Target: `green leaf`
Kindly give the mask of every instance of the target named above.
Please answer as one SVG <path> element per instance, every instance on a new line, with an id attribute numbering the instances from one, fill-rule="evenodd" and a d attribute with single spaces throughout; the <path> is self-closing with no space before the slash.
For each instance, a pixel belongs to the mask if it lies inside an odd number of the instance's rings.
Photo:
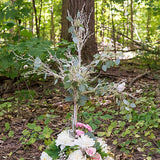
<path id="1" fill-rule="evenodd" d="M 41 127 L 40 126 L 36 126 L 34 129 L 35 131 L 40 132 L 41 131 Z"/>
<path id="2" fill-rule="evenodd" d="M 68 30 L 69 33 L 73 33 L 74 31 L 74 27 L 72 25 Z"/>
<path id="3" fill-rule="evenodd" d="M 107 130 L 107 132 L 106 136 L 109 137 L 111 134 L 113 129 L 117 126 L 117 122 L 115 121 L 113 121 L 110 125 Z"/>
<path id="4" fill-rule="evenodd" d="M 87 101 L 88 99 L 88 97 L 84 95 L 80 97 L 82 100 Z"/>
<path id="5" fill-rule="evenodd" d="M 128 121 L 130 122 L 132 119 L 132 114 L 128 114 L 125 116 Z"/>
<path id="6" fill-rule="evenodd" d="M 93 118 L 91 117 L 90 117 L 86 119 L 85 122 L 86 123 L 88 123 L 93 122 Z"/>
<path id="7" fill-rule="evenodd" d="M 118 65 L 120 64 L 120 59 L 118 59 L 120 58 L 116 59 L 115 64 Z"/>
<path id="8" fill-rule="evenodd" d="M 89 123 L 89 125 L 93 128 L 91 129 L 95 130 L 99 127 L 97 125 L 93 123 Z"/>
<path id="9" fill-rule="evenodd" d="M 16 24 L 13 22 L 6 22 L 7 29 L 13 28 L 12 27 Z"/>
<path id="10" fill-rule="evenodd" d="M 44 135 L 42 134 L 38 136 L 40 140 L 41 139 L 44 139 Z"/>
<path id="11" fill-rule="evenodd" d="M 135 129 L 135 126 L 132 125 L 127 128 L 131 130 Z"/>
<path id="12" fill-rule="evenodd" d="M 47 116 L 45 115 L 40 115 L 38 118 L 38 120 L 42 120 Z"/>
<path id="13" fill-rule="evenodd" d="M 130 104 L 131 108 L 136 108 L 136 107 L 135 103 L 132 103 Z"/>
<path id="14" fill-rule="evenodd" d="M 98 137 L 101 137 L 106 135 L 106 132 L 97 132 Z"/>
<path id="15" fill-rule="evenodd" d="M 36 142 L 36 138 L 31 137 L 28 141 L 27 144 L 30 145 L 35 143 Z"/>
<path id="16" fill-rule="evenodd" d="M 77 14 L 77 18 L 81 17 L 80 16 L 80 12 L 78 10 Z"/>
<path id="17" fill-rule="evenodd" d="M 64 82 L 67 82 L 69 79 L 68 74 L 66 77 L 65 75 Z"/>
<path id="18" fill-rule="evenodd" d="M 151 139 L 156 139 L 156 135 L 155 137 L 154 133 L 150 133 L 152 134 L 149 136 Z"/>
<path id="19" fill-rule="evenodd" d="M 119 125 L 122 127 L 124 127 L 126 123 L 127 122 L 121 121 L 119 121 Z"/>
<path id="20" fill-rule="evenodd" d="M 68 95 L 65 99 L 65 101 L 69 102 L 73 101 L 73 97 L 69 96 Z"/>
<path id="21" fill-rule="evenodd" d="M 32 32 L 27 30 L 24 30 L 20 32 L 21 36 L 22 36 L 30 38 L 33 36 Z"/>
<path id="22" fill-rule="evenodd" d="M 55 86 L 58 82 L 58 79 L 56 79 L 54 83 Z"/>
<path id="23" fill-rule="evenodd" d="M 152 143 L 150 142 L 146 143 L 144 146 L 150 147 L 151 145 L 152 147 Z"/>
<path id="24" fill-rule="evenodd" d="M 114 62 L 111 60 L 110 60 L 106 62 L 108 68 L 109 68 L 113 66 L 114 66 Z"/>
<path id="25" fill-rule="evenodd" d="M 114 117 L 108 114 L 107 114 L 103 116 L 100 116 L 100 118 L 104 120 L 111 119 Z"/>
<path id="26" fill-rule="evenodd" d="M 149 157 L 149 156 L 145 159 L 148 160 L 152 160 L 152 157 Z"/>
<path id="27" fill-rule="evenodd" d="M 126 135 L 131 133 L 132 132 L 128 129 L 127 128 L 125 132 L 122 132 L 122 137 L 125 137 Z"/>
<path id="28" fill-rule="evenodd" d="M 67 20 L 70 20 L 68 21 L 73 22 L 73 20 L 71 16 L 67 16 Z"/>
<path id="29" fill-rule="evenodd" d="M 34 129 L 36 126 L 36 124 L 34 123 L 28 123 L 27 126 L 29 129 Z"/>
<path id="30" fill-rule="evenodd" d="M 124 101 L 123 99 L 124 104 L 129 105 L 129 102 L 128 101 L 124 99 Z"/>
<path id="31" fill-rule="evenodd" d="M 82 96 L 81 96 L 78 102 L 79 105 L 81 106 L 85 105 L 87 100 L 88 100 L 88 97 L 84 95 Z"/>
<path id="32" fill-rule="evenodd" d="M 64 88 L 66 89 L 70 88 L 72 84 L 71 83 L 70 81 L 66 81 L 68 82 L 64 82 Z"/>
<path id="33" fill-rule="evenodd" d="M 86 91 L 85 90 L 85 85 L 83 84 L 82 83 L 79 87 L 79 91 L 82 92 Z"/>
<path id="34" fill-rule="evenodd" d="M 78 42 L 78 38 L 77 37 L 73 37 L 73 42 L 77 44 Z"/>
<path id="35" fill-rule="evenodd" d="M 103 65 L 102 66 L 102 70 L 106 72 L 107 70 L 107 64 Z"/>
<path id="36" fill-rule="evenodd" d="M 82 27 L 80 27 L 78 28 L 82 31 L 84 31 L 86 30 Z"/>
<path id="37" fill-rule="evenodd" d="M 100 61 L 101 60 L 95 60 L 94 62 L 96 66 L 97 66 Z"/>
<path id="38" fill-rule="evenodd" d="M 93 122 L 95 122 L 95 124 L 102 124 L 102 121 L 101 121 L 97 119 Z"/>
<path id="39" fill-rule="evenodd" d="M 34 70 L 36 70 L 41 66 L 41 62 L 42 63 L 40 58 L 38 56 L 35 60 L 34 65 Z"/>
<path id="40" fill-rule="evenodd" d="M 50 120 L 50 118 L 46 118 L 48 119 L 45 119 L 44 124 L 47 125 L 49 124 Z"/>
<path id="41" fill-rule="evenodd" d="M 126 110 L 129 111 L 130 111 L 130 108 L 129 107 L 125 107 Z"/>
<path id="42" fill-rule="evenodd" d="M 50 138 L 53 131 L 52 129 L 47 126 L 46 126 L 43 131 L 43 136 L 48 139 L 49 138 Z"/>
<path id="43" fill-rule="evenodd" d="M 51 157 L 52 157 L 53 160 L 54 160 L 58 159 L 60 151 L 60 148 L 57 147 L 55 143 L 55 139 L 52 144 L 48 146 L 48 148 L 44 151 Z"/>
<path id="44" fill-rule="evenodd" d="M 26 129 L 24 130 L 23 130 L 22 134 L 25 136 L 30 134 L 30 132 Z"/>
<path id="45" fill-rule="evenodd" d="M 113 142 L 113 143 L 115 146 L 118 142 L 116 138 Z"/>
<path id="46" fill-rule="evenodd" d="M 9 129 L 11 128 L 9 123 L 7 121 L 5 124 L 5 131 L 11 130 Z"/>
<path id="47" fill-rule="evenodd" d="M 13 137 L 14 135 L 14 131 L 10 131 L 8 134 L 9 137 Z"/>

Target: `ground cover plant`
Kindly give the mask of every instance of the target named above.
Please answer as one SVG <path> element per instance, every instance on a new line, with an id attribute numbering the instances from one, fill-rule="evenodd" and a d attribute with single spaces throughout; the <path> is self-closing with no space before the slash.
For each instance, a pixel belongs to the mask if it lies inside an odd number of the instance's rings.
<path id="1" fill-rule="evenodd" d="M 133 91 L 129 91 L 139 100 L 136 102 L 131 98 L 137 106 L 134 110 L 138 114 L 132 113 L 133 117 L 131 122 L 128 121 L 125 114 L 121 113 L 120 107 L 116 105 L 116 100 L 111 96 L 96 97 L 87 102 L 84 107 L 80 108 L 78 121 L 82 121 L 91 125 L 98 137 L 103 137 L 114 152 L 117 159 L 159 159 L 159 103 L 155 92 L 157 84 L 157 80 L 150 80 L 148 76 L 136 82 L 133 86 Z M 52 141 L 52 136 L 56 139 L 56 135 L 62 131 L 65 127 L 69 127 L 71 125 L 70 120 L 73 111 L 70 107 L 71 103 L 65 102 L 61 92 L 67 95 L 63 90 L 63 88 L 55 86 L 49 78 L 46 82 L 40 81 L 34 85 L 29 85 L 29 88 L 35 92 L 36 94 L 33 101 L 26 99 L 24 101 L 19 107 L 21 107 L 21 113 L 19 116 L 18 110 L 17 101 L 13 93 L 8 92 L 1 99 L 1 124 L 1 152 L 0 150 L 1 159 L 18 159 L 22 158 L 27 159 L 39 159 L 41 152 L 45 149 L 44 141 L 46 145 Z M 118 75 L 120 68 L 116 70 L 112 69 L 107 73 L 111 72 Z M 133 74 L 127 74 L 127 79 L 133 78 Z M 35 84 L 35 81 L 30 84 Z M 26 95 L 30 93 L 25 92 Z M 141 92 L 137 92 L 141 89 Z M 123 73 L 125 75 L 124 70 Z M 14 88 L 15 92 L 16 88 Z"/>

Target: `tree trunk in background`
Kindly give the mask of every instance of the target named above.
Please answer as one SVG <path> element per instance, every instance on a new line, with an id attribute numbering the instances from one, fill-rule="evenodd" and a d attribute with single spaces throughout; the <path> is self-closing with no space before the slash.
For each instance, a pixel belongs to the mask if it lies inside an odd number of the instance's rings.
<path id="1" fill-rule="evenodd" d="M 11 35 L 11 40 L 13 37 L 14 27 L 12 27 L 9 31 L 12 36 Z M 17 0 L 11 0 L 11 4 L 13 5 L 13 3 Z"/>
<path id="2" fill-rule="evenodd" d="M 55 46 L 55 36 L 54 23 L 54 19 L 53 15 L 54 17 L 53 12 L 53 5 L 51 8 L 51 25 L 50 36 L 50 40 L 53 41 L 53 45 Z"/>
<path id="3" fill-rule="evenodd" d="M 32 11 L 32 18 L 29 22 L 29 27 L 32 31 L 32 34 L 34 34 L 34 15 Z"/>
<path id="4" fill-rule="evenodd" d="M 88 15 L 91 13 L 89 25 L 89 29 L 90 33 L 93 33 L 92 36 L 90 36 L 85 45 L 83 49 L 82 50 L 82 57 L 83 63 L 88 63 L 93 60 L 93 55 L 97 53 L 97 46 L 95 38 L 95 28 L 94 9 L 94 0 L 63 0 L 62 3 L 62 24 L 61 35 L 61 39 L 66 39 L 64 40 L 72 41 L 71 36 L 68 32 L 68 28 L 70 27 L 70 22 L 66 19 L 67 15 L 67 10 L 68 10 L 70 14 L 73 18 L 76 16 L 77 12 L 81 10 L 84 4 L 85 4 L 84 10 Z M 92 14 L 91 12 L 92 10 Z"/>
<path id="5" fill-rule="evenodd" d="M 95 24 L 96 28 L 95 29 L 95 34 L 97 40 L 98 34 L 98 10 L 97 12 L 98 9 L 97 4 L 97 0 L 95 2 L 95 11 L 96 9 L 95 14 Z"/>
<path id="6" fill-rule="evenodd" d="M 40 37 L 40 32 L 41 20 L 42 8 L 42 0 L 40 0 L 40 8 L 39 21 L 38 20 L 39 24 L 38 22 L 39 31 L 39 35 Z"/>
<path id="7" fill-rule="evenodd" d="M 146 27 L 147 31 L 147 35 L 146 39 L 149 43 L 150 39 L 150 26 L 149 28 L 151 19 L 151 13 L 152 13 L 150 8 L 148 8 L 147 15 L 147 26 Z"/>
<path id="8" fill-rule="evenodd" d="M 14 34 L 14 29 L 16 28 L 12 27 L 9 31 L 11 35 L 11 42 L 13 40 Z M 14 2 L 17 0 L 11 0 L 12 7 L 14 4 Z M 17 24 L 17 21 L 16 22 Z"/>
<path id="9" fill-rule="evenodd" d="M 133 20 L 133 0 L 131 0 L 130 6 L 131 12 L 130 10 L 131 14 L 131 46 L 130 46 L 132 50 L 133 48 L 133 35 L 134 31 Z"/>
<path id="10" fill-rule="evenodd" d="M 40 34 L 38 22 L 37 12 L 35 4 L 35 0 L 32 0 L 33 8 L 35 16 L 36 29 L 36 33 L 38 38 L 40 37 Z"/>
<path id="11" fill-rule="evenodd" d="M 36 33 L 38 38 L 40 37 L 40 31 L 41 21 L 42 7 L 42 3 L 43 5 L 42 0 L 39 1 L 40 6 L 39 9 L 39 15 L 37 14 L 37 10 L 35 2 L 35 0 L 32 0 L 32 3 L 35 17 Z"/>
<path id="12" fill-rule="evenodd" d="M 129 36 L 129 11 L 128 7 L 129 5 L 129 1 L 127 0 L 127 33 L 126 34 L 128 38 Z M 129 45 L 128 40 L 127 42 L 127 48 Z"/>
<path id="13" fill-rule="evenodd" d="M 106 20 L 104 14 L 106 12 L 105 5 L 106 1 L 104 0 L 102 0 L 102 8 L 101 12 L 102 16 L 102 23 L 101 21 L 102 25 L 101 28 L 102 26 L 102 39 L 101 37 L 102 41 L 103 42 L 104 42 L 105 34 L 105 24 Z"/>
<path id="14" fill-rule="evenodd" d="M 67 15 L 67 11 L 69 8 L 69 1 L 71 0 L 62 0 L 62 12 L 61 23 L 62 27 L 61 30 L 61 40 L 65 39 L 66 40 L 70 40 L 70 37 L 68 32 L 69 26 L 70 25 L 67 19 L 68 13 Z"/>
<path id="15" fill-rule="evenodd" d="M 112 1 L 110 0 L 110 10 L 111 14 L 112 26 L 112 38 L 114 45 L 115 58 L 116 60 L 116 43 L 115 30 L 114 20 L 114 16 L 112 12 Z"/>
<path id="16" fill-rule="evenodd" d="M 124 9 L 123 14 L 125 20 L 125 12 L 126 12 L 125 7 L 125 2 L 123 2 L 123 11 Z M 123 33 L 125 36 L 125 21 L 124 19 L 123 22 Z M 124 40 L 124 35 L 123 38 L 123 49 L 125 45 Z"/>
<path id="17" fill-rule="evenodd" d="M 46 26 L 46 19 L 44 15 L 44 18 L 43 27 L 41 27 L 41 30 L 43 30 L 42 34 L 43 40 L 44 40 L 46 36 L 45 32 Z"/>
<path id="18" fill-rule="evenodd" d="M 108 15 L 108 17 L 107 20 L 108 18 L 107 26 L 110 26 L 110 15 Z M 110 30 L 108 28 L 107 33 L 107 37 L 110 37 Z M 107 41 L 108 41 L 108 40 L 107 39 Z"/>

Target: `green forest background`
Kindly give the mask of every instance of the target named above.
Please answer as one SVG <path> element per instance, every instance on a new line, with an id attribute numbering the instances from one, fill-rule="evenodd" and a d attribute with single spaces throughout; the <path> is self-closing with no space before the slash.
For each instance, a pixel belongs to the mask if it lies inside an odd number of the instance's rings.
<path id="1" fill-rule="evenodd" d="M 12 78 L 16 77 L 18 73 L 17 72 L 22 66 L 15 65 L 12 59 L 14 55 L 11 54 L 11 50 L 19 54 L 29 54 L 40 55 L 44 52 L 44 48 L 56 47 L 58 42 L 62 41 L 61 28 L 61 18 L 63 9 L 62 6 L 62 0 L 9 0 L 1 0 L 0 5 L 0 54 L 0 72 Z M 98 47 L 106 48 L 115 52 L 120 51 L 124 52 L 129 51 L 137 51 L 136 54 L 140 50 L 147 51 L 147 53 L 154 53 L 159 54 L 160 32 L 160 1 L 158 0 L 114 0 L 94 0 L 95 22 L 95 34 Z M 63 1 L 64 4 L 68 1 Z M 11 72 L 7 73 L 9 69 Z M 140 55 L 143 54 L 141 51 Z"/>

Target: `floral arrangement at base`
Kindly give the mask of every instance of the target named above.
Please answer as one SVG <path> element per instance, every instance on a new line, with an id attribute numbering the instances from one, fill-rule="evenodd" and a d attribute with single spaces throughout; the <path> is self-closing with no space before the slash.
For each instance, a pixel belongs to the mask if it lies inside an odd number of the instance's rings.
<path id="1" fill-rule="evenodd" d="M 109 151 L 110 149 L 106 143 L 105 142 L 105 141 L 100 138 L 95 137 L 92 132 L 93 132 L 91 127 L 87 124 L 85 124 L 78 122 L 76 125 L 77 130 L 75 131 L 76 133 L 74 134 L 72 130 L 65 130 L 60 133 L 57 138 L 52 144 L 48 146 L 46 150 L 42 152 L 40 159 L 41 160 L 113 160 L 113 153 L 112 153 Z"/>

